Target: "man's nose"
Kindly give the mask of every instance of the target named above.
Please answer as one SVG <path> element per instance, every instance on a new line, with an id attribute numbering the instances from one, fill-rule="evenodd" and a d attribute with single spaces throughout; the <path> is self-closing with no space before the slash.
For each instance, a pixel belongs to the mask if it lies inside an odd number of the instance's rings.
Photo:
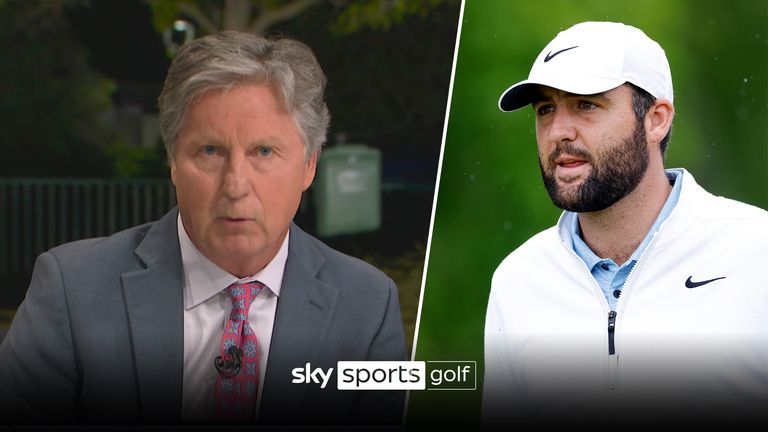
<path id="1" fill-rule="evenodd" d="M 555 144 L 565 141 L 574 141 L 576 138 L 577 132 L 574 121 L 573 116 L 565 106 L 557 108 L 552 114 L 550 121 L 548 133 L 550 141 Z"/>
<path id="2" fill-rule="evenodd" d="M 248 194 L 248 185 L 247 175 L 250 168 L 247 159 L 244 155 L 237 152 L 232 152 L 227 159 L 222 175 L 222 189 L 223 193 L 227 198 L 235 200 L 243 197 Z"/>

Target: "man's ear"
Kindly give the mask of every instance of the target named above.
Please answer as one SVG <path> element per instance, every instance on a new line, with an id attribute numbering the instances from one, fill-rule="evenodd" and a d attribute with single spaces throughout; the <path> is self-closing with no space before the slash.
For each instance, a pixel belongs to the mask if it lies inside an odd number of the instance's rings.
<path id="1" fill-rule="evenodd" d="M 316 167 L 319 151 L 314 151 L 305 165 L 304 181 L 303 185 L 303 189 L 306 190 L 311 184 L 314 178 L 316 171 Z"/>
<path id="2" fill-rule="evenodd" d="M 176 163 L 175 158 L 169 156 L 168 163 L 170 167 L 170 174 L 172 183 L 176 186 Z"/>
<path id="3" fill-rule="evenodd" d="M 672 103 L 666 99 L 657 99 L 651 107 L 645 117 L 646 134 L 649 142 L 657 146 L 667 134 L 671 127 L 675 112 Z"/>

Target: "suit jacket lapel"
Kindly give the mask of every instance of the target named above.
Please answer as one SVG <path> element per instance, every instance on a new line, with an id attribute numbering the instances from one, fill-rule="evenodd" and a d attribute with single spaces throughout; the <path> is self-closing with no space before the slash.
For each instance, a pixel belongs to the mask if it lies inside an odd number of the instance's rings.
<path id="1" fill-rule="evenodd" d="M 141 415 L 143 421 L 159 422 L 180 420 L 183 371 L 183 269 L 177 232 L 177 209 L 173 209 L 152 226 L 134 252 L 145 265 L 145 269 L 124 273 L 121 278 L 131 332 Z"/>
<path id="2" fill-rule="evenodd" d="M 260 420 L 268 422 L 272 419 L 285 420 L 284 413 L 296 412 L 303 399 L 307 386 L 291 383 L 293 368 L 301 367 L 317 358 L 328 330 L 328 326 L 335 309 L 338 292 L 337 288 L 324 283 L 315 277 L 325 262 L 323 254 L 312 242 L 309 236 L 292 223 L 290 230 L 289 252 L 276 314 L 262 397 Z"/>

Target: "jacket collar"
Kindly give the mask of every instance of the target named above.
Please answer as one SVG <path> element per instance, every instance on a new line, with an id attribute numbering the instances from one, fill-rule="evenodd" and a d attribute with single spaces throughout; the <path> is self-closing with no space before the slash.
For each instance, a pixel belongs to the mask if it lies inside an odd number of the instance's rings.
<path id="1" fill-rule="evenodd" d="M 708 213 L 712 210 L 711 201 L 715 197 L 699 185 L 695 180 L 692 174 L 683 168 L 675 168 L 682 173 L 683 184 L 677 204 L 668 217 L 659 228 L 659 237 L 656 243 L 657 248 L 663 247 L 674 241 L 681 235 L 687 231 L 694 223 L 703 218 L 708 217 Z"/>
<path id="2" fill-rule="evenodd" d="M 682 184 L 679 198 L 677 204 L 666 219 L 659 227 L 658 232 L 660 235 L 663 231 L 667 239 L 670 232 L 678 233 L 698 216 L 694 208 L 698 207 L 698 203 L 708 195 L 712 196 L 698 185 L 693 177 L 688 171 L 683 168 L 673 168 L 666 171 L 673 170 L 679 172 L 682 177 Z M 571 235 L 571 225 L 576 213 L 565 211 L 560 216 L 557 225 L 557 231 L 559 235 L 559 239 L 564 245 L 570 249 L 573 241 Z"/>

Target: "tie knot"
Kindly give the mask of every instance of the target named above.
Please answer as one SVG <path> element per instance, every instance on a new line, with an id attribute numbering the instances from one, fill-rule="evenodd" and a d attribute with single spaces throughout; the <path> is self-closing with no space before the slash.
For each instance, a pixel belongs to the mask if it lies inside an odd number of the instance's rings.
<path id="1" fill-rule="evenodd" d="M 230 317 L 231 320 L 236 321 L 245 321 L 252 302 L 258 295 L 264 285 L 257 281 L 243 284 L 234 284 L 228 287 L 226 290 L 230 296 L 233 306 Z"/>

